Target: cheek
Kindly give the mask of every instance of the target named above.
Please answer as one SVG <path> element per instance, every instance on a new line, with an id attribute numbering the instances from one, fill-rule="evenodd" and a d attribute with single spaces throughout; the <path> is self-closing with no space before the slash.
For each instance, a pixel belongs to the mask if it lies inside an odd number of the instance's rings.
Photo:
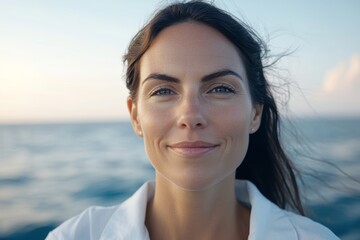
<path id="1" fill-rule="evenodd" d="M 226 152 L 232 156 L 228 156 L 235 162 L 238 163 L 239 160 L 243 160 L 247 151 L 249 140 L 249 131 L 251 124 L 251 106 L 250 109 L 247 105 L 243 105 L 244 107 L 238 105 L 235 107 L 233 106 L 228 108 L 224 108 L 217 113 L 218 114 L 213 113 L 213 125 L 216 126 L 216 132 L 225 140 L 226 144 Z"/>
<path id="2" fill-rule="evenodd" d="M 248 128 L 249 123 L 248 118 L 243 116 L 233 116 L 234 120 L 228 121 L 223 120 L 221 125 L 220 123 L 219 127 L 220 129 L 218 130 L 224 137 L 227 142 L 228 147 L 231 147 L 230 151 L 232 152 L 236 152 L 236 154 L 244 155 L 247 150 L 249 138 L 249 126 Z M 238 121 L 234 121 L 235 118 Z"/>
<path id="3" fill-rule="evenodd" d="M 163 132 L 166 132 L 171 125 L 174 115 L 170 109 L 166 108 L 157 107 L 156 105 L 150 104 L 142 104 L 139 108 L 139 114 L 140 124 L 142 128 L 143 133 L 149 135 L 153 137 L 157 138 L 163 135 Z"/>
<path id="4" fill-rule="evenodd" d="M 226 133 L 230 136 L 235 135 L 241 135 L 245 133 L 248 133 L 249 127 L 251 124 L 251 114 L 252 116 L 251 104 L 246 101 L 239 101 L 232 104 L 224 105 L 223 106 L 211 109 L 209 113 L 209 119 L 219 128 L 221 133 L 222 132 Z"/>
<path id="5" fill-rule="evenodd" d="M 139 117 L 140 123 L 142 130 L 144 141 L 145 146 L 148 157 L 151 161 L 158 158 L 161 153 L 160 151 L 161 143 L 166 137 L 170 130 L 173 125 L 173 121 L 171 120 L 172 116 L 171 111 L 168 111 L 154 107 L 150 104 L 143 104 L 139 106 Z"/>
<path id="6" fill-rule="evenodd" d="M 144 126 L 143 135 L 144 142 L 146 154 L 152 165 L 156 168 L 157 165 L 156 160 L 158 159 L 161 154 L 160 145 L 162 137 L 160 132 L 162 129 L 156 127 L 156 125 L 150 125 L 149 123 L 150 128 L 146 125 Z"/>

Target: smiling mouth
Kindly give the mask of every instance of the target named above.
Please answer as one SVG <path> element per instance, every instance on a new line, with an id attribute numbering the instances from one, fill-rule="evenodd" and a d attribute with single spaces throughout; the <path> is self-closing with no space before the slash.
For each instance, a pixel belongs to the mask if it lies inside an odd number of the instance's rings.
<path id="1" fill-rule="evenodd" d="M 199 157 L 208 153 L 215 149 L 220 145 L 216 144 L 212 144 L 207 142 L 200 141 L 197 141 L 195 142 L 181 142 L 174 144 L 168 146 L 171 150 L 182 157 L 189 158 Z"/>

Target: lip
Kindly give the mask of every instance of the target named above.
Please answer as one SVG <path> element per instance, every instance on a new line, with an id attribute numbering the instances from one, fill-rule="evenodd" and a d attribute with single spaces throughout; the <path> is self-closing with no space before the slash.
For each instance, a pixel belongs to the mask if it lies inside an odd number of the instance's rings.
<path id="1" fill-rule="evenodd" d="M 184 141 L 173 144 L 167 146 L 174 152 L 182 157 L 189 158 L 199 157 L 208 153 L 212 151 L 220 145 L 216 144 L 213 144 L 208 142 L 200 141 Z"/>

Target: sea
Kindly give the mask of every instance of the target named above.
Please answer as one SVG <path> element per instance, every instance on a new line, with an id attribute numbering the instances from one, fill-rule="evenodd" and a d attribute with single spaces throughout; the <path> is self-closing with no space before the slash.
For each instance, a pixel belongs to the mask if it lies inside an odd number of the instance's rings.
<path id="1" fill-rule="evenodd" d="M 25 124 L 0 125 L 0 239 L 15 240 L 24 239 L 29 240 L 44 239 L 49 232 L 65 220 L 94 205 L 110 206 L 121 202 L 128 197 L 147 180 L 154 179 L 154 170 L 147 159 L 142 140 L 134 134 L 131 125 L 128 121 L 114 121 L 108 122 Z M 360 240 L 360 118 L 325 118 L 317 117 L 285 121 L 281 132 L 284 146 L 298 170 L 298 177 L 306 211 L 308 216 L 326 226 L 343 240 Z"/>

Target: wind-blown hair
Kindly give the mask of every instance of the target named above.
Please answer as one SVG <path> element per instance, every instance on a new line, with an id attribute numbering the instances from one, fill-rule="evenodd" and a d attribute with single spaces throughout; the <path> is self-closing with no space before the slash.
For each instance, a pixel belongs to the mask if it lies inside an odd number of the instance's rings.
<path id="1" fill-rule="evenodd" d="M 263 105 L 261 124 L 257 132 L 250 135 L 249 147 L 244 160 L 236 171 L 236 179 L 246 179 L 255 184 L 262 194 L 281 208 L 289 208 L 293 210 L 297 210 L 300 214 L 304 214 L 295 174 L 295 170 L 290 160 L 285 153 L 279 139 L 280 116 L 268 82 L 264 74 L 263 59 L 266 55 L 267 49 L 265 45 L 252 29 L 228 13 L 212 5 L 201 1 L 191 1 L 184 3 L 174 3 L 159 11 L 133 38 L 124 57 L 124 62 L 127 66 L 126 77 L 126 84 L 132 98 L 136 102 L 139 84 L 140 60 L 158 34 L 167 27 L 184 22 L 196 22 L 212 27 L 221 33 L 238 48 L 240 56 L 244 62 L 252 100 L 254 103 Z"/>

